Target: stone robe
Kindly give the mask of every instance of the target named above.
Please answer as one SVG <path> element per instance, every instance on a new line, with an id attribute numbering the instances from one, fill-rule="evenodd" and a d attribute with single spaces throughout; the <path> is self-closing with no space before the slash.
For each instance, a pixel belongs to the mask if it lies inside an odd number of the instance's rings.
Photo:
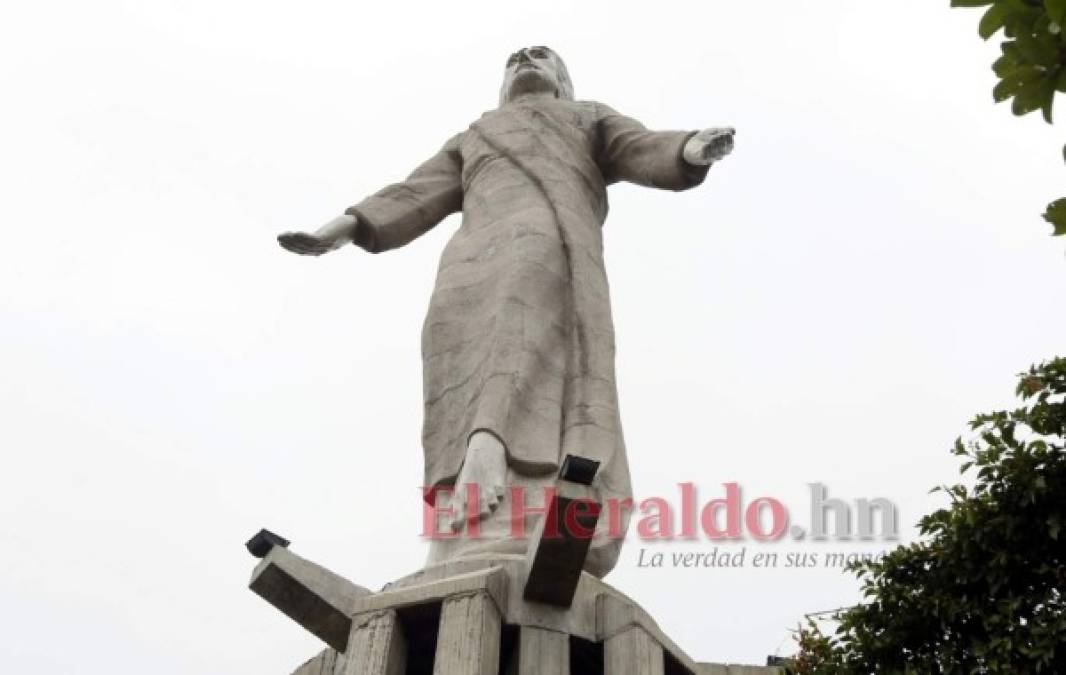
<path id="1" fill-rule="evenodd" d="M 513 102 L 489 112 L 452 139 L 404 181 L 387 187 L 347 210 L 361 221 L 354 242 L 373 253 L 405 245 L 457 210 L 463 212 L 462 223 L 443 251 L 423 333 L 425 486 L 438 487 L 455 483 L 471 433 L 483 429 L 496 435 L 506 447 L 509 467 L 518 475 L 543 477 L 555 473 L 567 453 L 601 461 L 595 487 L 602 499 L 630 497 L 630 477 L 620 424 L 614 368 L 615 347 L 601 231 L 608 209 L 606 186 L 620 180 L 677 191 L 701 184 L 707 169 L 686 164 L 681 149 L 693 132 L 654 132 L 601 104 L 542 97 Z M 601 575 L 613 566 L 621 541 L 602 532 L 594 539 L 590 570 Z"/>

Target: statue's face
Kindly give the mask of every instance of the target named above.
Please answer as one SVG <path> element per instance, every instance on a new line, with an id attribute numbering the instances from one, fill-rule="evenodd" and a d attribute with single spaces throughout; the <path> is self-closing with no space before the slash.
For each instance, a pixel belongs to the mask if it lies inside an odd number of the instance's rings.
<path id="1" fill-rule="evenodd" d="M 521 49 L 510 56 L 506 65 L 504 79 L 500 95 L 501 105 L 523 94 L 538 93 L 549 93 L 561 98 L 573 99 L 572 87 L 565 65 L 560 57 L 547 47 L 536 46 Z"/>

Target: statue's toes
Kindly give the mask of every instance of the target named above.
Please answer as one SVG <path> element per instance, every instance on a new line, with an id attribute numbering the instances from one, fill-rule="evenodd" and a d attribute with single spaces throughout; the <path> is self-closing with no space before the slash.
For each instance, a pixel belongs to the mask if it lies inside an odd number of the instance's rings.
<path id="1" fill-rule="evenodd" d="M 482 490 L 480 502 L 480 511 L 479 516 L 483 519 L 487 517 L 497 510 L 502 502 L 505 494 L 505 488 L 501 485 L 495 485 Z"/>
<path id="2" fill-rule="evenodd" d="M 480 511 L 479 516 L 483 519 L 489 516 L 499 505 L 499 499 L 491 492 L 487 492 L 482 494 L 480 506 Z"/>
<path id="3" fill-rule="evenodd" d="M 466 518 L 465 509 L 465 503 L 461 500 L 455 500 L 453 503 L 453 511 L 450 526 L 453 532 L 457 533 L 461 530 Z"/>

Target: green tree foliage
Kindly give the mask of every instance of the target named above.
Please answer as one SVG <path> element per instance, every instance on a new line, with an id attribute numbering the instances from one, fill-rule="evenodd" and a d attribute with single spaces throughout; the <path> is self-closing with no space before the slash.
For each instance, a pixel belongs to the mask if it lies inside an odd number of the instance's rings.
<path id="1" fill-rule="evenodd" d="M 950 500 L 949 505 L 920 520 L 921 541 L 899 547 L 880 560 L 856 564 L 851 569 L 861 579 L 864 603 L 836 613 L 837 630 L 826 634 L 811 620 L 799 630 L 798 672 L 826 674 L 885 673 L 1066 673 L 1066 386 L 1066 358 L 1058 358 L 1021 373 L 1017 391 L 1023 405 L 1014 410 L 979 415 L 971 421 L 972 436 L 956 441 L 952 452 L 962 459 L 961 473 L 973 476 L 973 488 L 957 485 L 939 488 Z"/>
<path id="2" fill-rule="evenodd" d="M 1056 93 L 1066 93 L 1066 36 L 1063 29 L 1066 24 L 1066 0 L 950 0 L 953 7 L 987 7 L 979 23 L 979 34 L 987 40 L 1002 30 L 1007 39 L 1001 44 L 1002 55 L 992 64 L 999 81 L 993 90 L 994 101 L 999 102 L 1011 100 L 1013 114 L 1021 116 L 1040 110 L 1045 120 L 1050 124 L 1053 120 L 1053 109 Z M 1043 217 L 1053 226 L 1053 235 L 1066 235 L 1066 198 L 1050 203 Z"/>

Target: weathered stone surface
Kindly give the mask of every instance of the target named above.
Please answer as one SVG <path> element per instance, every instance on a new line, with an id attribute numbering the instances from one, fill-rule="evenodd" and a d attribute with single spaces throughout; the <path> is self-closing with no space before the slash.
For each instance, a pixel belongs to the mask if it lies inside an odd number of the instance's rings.
<path id="1" fill-rule="evenodd" d="M 475 581 L 477 575 L 491 568 L 502 570 L 503 576 L 497 587 L 506 589 L 499 604 L 507 624 L 538 627 L 575 636 L 591 642 L 599 642 L 631 625 L 640 625 L 675 652 L 683 663 L 695 670 L 695 663 L 665 636 L 654 620 L 632 600 L 608 584 L 587 573 L 582 573 L 570 609 L 524 600 L 522 580 L 525 574 L 527 561 L 524 556 L 511 555 L 457 559 L 422 569 L 389 585 L 384 592 L 360 601 L 359 608 L 383 607 L 389 602 L 398 601 L 404 605 L 417 603 L 423 599 L 438 599 L 444 596 L 447 584 L 458 583 L 492 588 L 491 584 Z"/>
<path id="2" fill-rule="evenodd" d="M 570 675 L 570 659 L 569 636 L 565 634 L 530 626 L 521 627 L 519 638 L 519 651 L 517 665 L 513 675 Z"/>
<path id="3" fill-rule="evenodd" d="M 520 555 L 457 559 L 422 569 L 389 585 L 385 592 L 391 593 L 419 586 L 423 586 L 482 571 L 490 567 L 503 568 L 506 578 L 512 581 L 506 584 L 506 600 L 500 604 L 506 618 L 505 623 L 516 625 L 530 625 L 575 635 L 590 641 L 597 641 L 596 600 L 598 594 L 612 588 L 588 573 L 583 573 L 575 594 L 574 602 L 569 610 L 545 604 L 527 602 L 522 598 L 526 558 Z"/>
<path id="4" fill-rule="evenodd" d="M 359 614 L 353 617 L 351 635 L 348 642 L 345 668 L 338 672 L 344 675 L 404 675 L 407 663 L 406 642 L 396 612 L 392 610 Z"/>
<path id="5" fill-rule="evenodd" d="M 635 627 L 643 630 L 684 668 L 693 673 L 697 672 L 699 666 L 665 634 L 647 612 L 631 600 L 613 594 L 603 593 L 597 597 L 597 631 L 599 639 L 606 643 L 610 639 Z"/>
<path id="6" fill-rule="evenodd" d="M 437 675 L 498 675 L 501 632 L 501 616 L 495 603 L 486 592 L 480 591 L 451 597 L 443 602 L 433 673 Z"/>
<path id="7" fill-rule="evenodd" d="M 369 196 L 314 233 L 285 233 L 278 238 L 284 247 L 301 254 L 322 254 L 350 241 L 374 253 L 406 245 L 461 209 L 464 220 L 443 251 L 422 335 L 425 457 L 424 485 L 433 489 L 474 483 L 481 494 L 474 508 L 489 521 L 509 522 L 511 516 L 500 507 L 503 487 L 540 485 L 537 479 L 555 472 L 566 454 L 583 455 L 600 462 L 600 476 L 592 485 L 601 504 L 631 496 L 630 476 L 619 416 L 615 376 L 615 346 L 601 231 L 608 211 L 607 186 L 620 181 L 669 190 L 684 190 L 702 183 L 709 165 L 732 150 L 733 129 L 708 129 L 701 132 L 654 131 L 600 103 L 574 100 L 572 84 L 562 59 L 548 48 L 532 47 L 517 51 L 507 63 L 499 107 L 486 113 L 448 141 L 406 179 Z M 586 571 L 601 577 L 616 564 L 629 513 L 613 532 L 600 524 L 584 562 Z M 506 528 L 485 527 L 495 533 L 493 540 L 432 541 L 431 561 L 479 552 L 514 553 Z M 426 501 L 437 503 L 432 489 Z"/>
<path id="8" fill-rule="evenodd" d="M 351 626 L 351 614 L 356 600 L 370 594 L 369 590 L 356 585 L 334 573 L 293 553 L 287 548 L 275 545 L 252 572 L 250 588 L 299 624 L 338 651 L 345 651 Z"/>
<path id="9" fill-rule="evenodd" d="M 784 669 L 774 666 L 760 666 L 729 664 L 723 664 L 701 663 L 696 675 L 784 675 Z"/>
<path id="10" fill-rule="evenodd" d="M 445 597 L 448 584 L 456 583 L 455 588 L 494 587 L 504 589 L 503 599 L 497 603 L 507 624 L 540 628 L 577 637 L 590 642 L 602 642 L 631 627 L 640 627 L 648 633 L 685 668 L 691 672 L 698 672 L 697 663 L 662 631 L 654 619 L 635 602 L 613 587 L 587 573 L 582 573 L 570 609 L 523 600 L 523 584 L 514 581 L 524 579 L 526 559 L 520 556 L 487 556 L 480 558 L 454 560 L 426 568 L 390 584 L 384 592 L 373 597 L 388 597 L 405 605 Z M 489 568 L 503 577 L 492 584 L 474 580 Z M 378 600 L 369 598 L 361 602 L 363 607 L 378 606 Z"/>
<path id="11" fill-rule="evenodd" d="M 345 658 L 335 650 L 331 648 L 325 650 L 299 667 L 292 675 L 341 675 L 345 664 Z"/>
<path id="12" fill-rule="evenodd" d="M 453 596 L 474 593 L 484 593 L 495 604 L 497 613 L 503 616 L 507 614 L 509 581 L 507 572 L 501 567 L 493 566 L 487 568 L 457 575 L 426 583 L 385 590 L 380 593 L 359 599 L 353 606 L 354 612 L 366 612 L 389 608 L 394 609 L 440 601 Z"/>
<path id="13" fill-rule="evenodd" d="M 296 675 L 402 675 L 402 658 L 427 669 L 432 656 L 436 675 L 495 675 L 500 659 L 502 624 L 518 627 L 518 638 L 504 675 L 546 675 L 566 672 L 572 654 L 570 642 L 573 637 L 576 646 L 601 644 L 608 675 L 640 674 L 745 675 L 782 675 L 777 667 L 727 665 L 695 662 L 662 632 L 654 620 L 640 606 L 599 579 L 584 572 L 569 610 L 522 599 L 525 558 L 518 556 L 495 556 L 478 559 L 453 560 L 418 572 L 389 585 L 384 591 L 357 599 L 352 605 L 352 627 L 347 656 L 329 649 L 296 670 Z M 413 631 L 409 641 L 401 628 L 404 624 Z M 436 654 L 431 647 L 436 632 Z M 638 670 L 610 670 L 614 667 Z M 579 650 L 582 659 L 590 656 Z"/>
<path id="14" fill-rule="evenodd" d="M 604 672 L 613 675 L 665 675 L 665 663 L 662 647 L 649 633 L 639 626 L 634 626 L 604 641 Z"/>
<path id="15" fill-rule="evenodd" d="M 731 152 L 734 130 L 654 131 L 598 102 L 576 100 L 565 64 L 550 48 L 519 49 L 507 62 L 499 107 L 482 115 L 403 180 L 364 199 L 314 233 L 287 233 L 278 237 L 284 247 L 298 253 L 319 255 L 351 242 L 375 254 L 405 245 L 461 209 L 463 222 L 443 251 L 422 335 L 426 502 L 454 508 L 450 525 L 461 530 L 480 523 L 484 535 L 432 540 L 430 561 L 445 561 L 375 595 L 275 545 L 252 577 L 251 588 L 334 648 L 301 667 L 301 675 L 402 674 L 406 651 L 411 669 L 422 673 L 430 664 L 413 660 L 435 651 L 434 675 L 497 675 L 503 622 L 520 627 L 518 671 L 541 675 L 566 671 L 571 636 L 577 659 L 597 664 L 602 640 L 607 674 L 654 675 L 697 668 L 638 606 L 599 580 L 615 565 L 631 513 L 623 509 L 620 523 L 588 514 L 577 522 L 595 531 L 591 539 L 542 540 L 528 556 L 525 540 L 511 532 L 511 522 L 546 521 L 529 510 L 515 516 L 516 507 L 544 505 L 510 501 L 550 485 L 563 457 L 579 454 L 593 461 L 573 468 L 582 495 L 601 505 L 631 497 L 630 479 L 617 404 L 613 326 L 603 254 L 602 228 L 607 214 L 607 186 L 620 181 L 669 190 L 684 190 L 702 183 L 709 165 Z M 442 501 L 441 488 L 473 486 L 471 502 Z M 265 553 L 276 539 L 266 533 L 249 543 L 253 554 Z M 567 499 L 560 490 L 552 521 L 564 517 Z M 406 650 L 401 624 L 408 626 L 411 649 Z"/>

